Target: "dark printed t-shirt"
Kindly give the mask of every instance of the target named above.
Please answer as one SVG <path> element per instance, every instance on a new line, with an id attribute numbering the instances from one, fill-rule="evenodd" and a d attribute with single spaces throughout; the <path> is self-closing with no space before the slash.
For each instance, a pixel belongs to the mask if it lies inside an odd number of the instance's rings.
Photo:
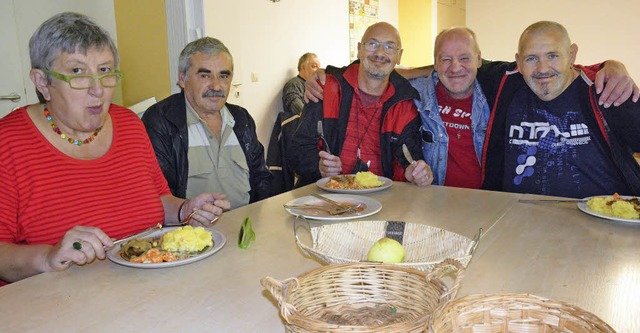
<path id="1" fill-rule="evenodd" d="M 527 86 L 518 91 L 510 104 L 506 122 L 505 151 L 503 189 L 510 192 L 540 194 L 580 198 L 596 195 L 611 194 L 615 192 L 626 192 L 627 187 L 606 149 L 599 144 L 592 132 L 599 128 L 588 128 L 582 112 L 593 112 L 589 110 L 582 110 L 578 98 L 578 92 L 586 83 L 578 77 L 560 96 L 551 101 L 541 101 Z"/>

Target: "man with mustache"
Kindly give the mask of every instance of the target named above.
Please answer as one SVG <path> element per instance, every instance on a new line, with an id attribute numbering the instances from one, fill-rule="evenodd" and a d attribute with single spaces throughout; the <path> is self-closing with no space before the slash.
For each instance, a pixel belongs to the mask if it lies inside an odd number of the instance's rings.
<path id="1" fill-rule="evenodd" d="M 187 198 L 204 191 L 214 191 L 224 193 L 234 208 L 269 197 L 271 193 L 272 174 L 268 171 L 264 158 L 264 148 L 257 138 L 255 122 L 247 110 L 239 106 L 226 103 L 233 77 L 233 59 L 229 51 L 221 41 L 210 37 L 204 37 L 189 43 L 182 51 L 179 58 L 179 82 L 182 92 L 173 95 L 157 103 L 146 110 L 142 118 L 154 148 L 157 159 L 173 194 L 178 197 Z"/>
<path id="2" fill-rule="evenodd" d="M 327 68 L 324 102 L 306 104 L 301 120 L 288 151 L 289 164 L 298 177 L 297 186 L 309 184 L 323 177 L 367 171 L 398 181 L 409 181 L 421 186 L 429 185 L 432 180 L 431 171 L 423 160 L 419 135 L 420 119 L 412 100 L 418 97 L 417 93 L 410 85 L 408 81 L 397 74 L 393 68 L 400 63 L 402 52 L 400 37 L 397 29 L 387 23 L 381 22 L 368 27 L 358 46 L 358 60 L 345 68 Z M 402 153 L 402 144 L 407 146 L 416 162 L 411 164 Z M 325 140 L 321 140 L 318 122 L 322 126 Z"/>
<path id="3" fill-rule="evenodd" d="M 517 69 L 512 65 L 501 64 L 482 75 L 478 74 L 478 78 L 494 111 L 489 121 L 483 155 L 484 188 L 511 192 L 530 193 L 580 198 L 617 192 L 628 195 L 640 195 L 640 168 L 633 157 L 633 151 L 640 151 L 640 104 L 630 101 L 602 110 L 598 104 L 599 94 L 595 92 L 594 84 L 582 70 L 574 67 L 578 46 L 572 43 L 565 28 L 557 22 L 542 21 L 530 25 L 521 35 L 516 56 Z"/>

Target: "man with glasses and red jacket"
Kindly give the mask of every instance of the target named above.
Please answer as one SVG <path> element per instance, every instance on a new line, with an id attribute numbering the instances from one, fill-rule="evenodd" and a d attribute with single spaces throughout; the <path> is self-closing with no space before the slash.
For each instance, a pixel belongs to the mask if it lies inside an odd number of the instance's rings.
<path id="1" fill-rule="evenodd" d="M 421 144 L 419 135 L 420 119 L 412 100 L 419 96 L 406 79 L 397 74 L 393 68 L 400 63 L 402 52 L 399 32 L 388 23 L 380 22 L 369 27 L 358 45 L 358 60 L 344 68 L 328 68 L 323 102 L 307 104 L 303 112 L 300 125 L 295 134 L 288 152 L 290 165 L 298 177 L 297 187 L 312 183 L 323 177 L 367 171 L 398 181 L 408 181 L 420 186 L 430 185 L 433 177 L 430 169 L 422 159 Z M 404 156 L 402 150 L 403 144 L 407 146 L 415 162 L 411 163 Z"/>

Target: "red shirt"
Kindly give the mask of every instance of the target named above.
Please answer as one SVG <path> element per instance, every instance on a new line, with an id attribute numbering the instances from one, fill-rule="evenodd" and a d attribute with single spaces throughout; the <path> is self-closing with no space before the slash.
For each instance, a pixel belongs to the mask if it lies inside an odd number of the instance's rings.
<path id="1" fill-rule="evenodd" d="M 379 108 L 378 112 L 381 118 L 378 125 L 372 123 L 361 145 L 361 158 L 365 163 L 370 160 L 370 169 L 381 171 L 377 174 L 386 176 L 396 181 L 406 181 L 404 174 L 404 169 L 399 162 L 396 152 L 389 151 L 385 158 L 384 165 L 391 168 L 386 175 L 382 171 L 382 150 L 392 148 L 388 139 L 382 137 L 400 135 L 409 123 L 419 117 L 415 105 L 411 99 L 405 99 L 393 102 L 384 115 L 381 114 L 383 107 L 396 93 L 396 88 L 390 82 L 378 100 L 369 107 L 374 108 Z M 327 81 L 324 88 L 323 115 L 324 119 L 338 119 L 342 112 L 349 112 L 344 125 L 345 133 L 340 152 L 340 156 L 343 167 L 342 172 L 351 173 L 356 160 L 357 148 L 353 148 L 350 152 L 344 152 L 347 136 L 355 134 L 346 128 L 352 115 L 356 113 L 357 106 L 366 104 L 358 88 L 358 78 L 359 64 L 351 64 L 344 72 L 342 78 L 352 87 L 354 92 L 351 97 L 350 110 L 342 110 L 341 105 L 343 97 L 340 84 L 337 78 L 332 75 L 327 75 Z M 373 119 L 369 118 L 363 123 L 358 122 L 358 126 L 364 126 L 360 134 L 364 134 L 364 127 Z M 365 140 L 371 140 L 370 145 Z M 336 150 L 331 152 L 336 154 Z"/>
<path id="2" fill-rule="evenodd" d="M 342 163 L 342 174 L 350 174 L 355 166 L 357 159 L 357 154 L 358 146 L 360 149 L 360 158 L 365 165 L 369 161 L 369 171 L 377 175 L 383 175 L 381 160 L 380 135 L 379 131 L 382 106 L 380 102 L 380 96 L 374 96 L 363 93 L 358 88 L 355 92 L 355 109 L 353 106 L 350 113 L 346 131 L 346 134 L 340 158 Z"/>
<path id="3" fill-rule="evenodd" d="M 161 171 L 143 124 L 134 112 L 112 104 L 109 111 L 114 129 L 112 144 L 106 154 L 94 160 L 78 160 L 62 153 L 48 142 L 34 125 L 24 108 L 15 111 L 0 120 L 0 130 L 3 134 L 0 138 L 0 187 L 3 193 L 0 197 L 0 242 L 20 244 L 56 244 L 68 230 L 77 225 L 100 227 L 110 237 L 119 238 L 142 230 L 164 220 L 164 211 L 160 196 L 171 194 Z"/>
<path id="4" fill-rule="evenodd" d="M 450 97 L 442 84 L 438 83 L 436 87 L 436 95 L 439 106 L 440 115 L 447 132 L 449 140 L 448 145 L 448 155 L 446 173 L 444 185 L 447 186 L 461 187 L 478 189 L 481 185 L 481 167 L 474 148 L 473 137 L 471 129 L 471 115 L 473 95 L 467 98 L 458 100 Z"/>

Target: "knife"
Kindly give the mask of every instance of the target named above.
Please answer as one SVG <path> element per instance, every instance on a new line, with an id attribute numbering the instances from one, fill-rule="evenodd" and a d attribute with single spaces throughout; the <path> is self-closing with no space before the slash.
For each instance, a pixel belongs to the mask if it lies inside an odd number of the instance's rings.
<path id="1" fill-rule="evenodd" d="M 321 140 L 322 140 L 323 146 L 323 150 L 330 154 L 331 154 L 328 143 L 327 142 L 324 136 L 323 131 L 323 127 L 322 120 L 319 120 L 317 123 L 317 133 Z"/>
<path id="2" fill-rule="evenodd" d="M 469 255 L 473 255 L 478 245 L 478 243 L 482 235 L 483 229 L 481 228 L 479 228 L 479 230 L 477 234 L 474 237 L 472 241 L 472 245 L 468 254 Z"/>
<path id="3" fill-rule="evenodd" d="M 142 238 L 149 235 L 158 230 L 161 230 L 164 226 L 160 223 L 159 223 L 155 225 L 142 231 L 135 234 L 130 235 L 117 240 L 113 241 L 113 245 L 110 247 L 104 247 L 105 251 L 111 249 L 115 247 L 119 244 L 127 241 L 134 238 Z M 71 261 L 69 260 L 66 260 L 59 262 L 64 265 L 71 263 Z"/>
<path id="4" fill-rule="evenodd" d="M 160 230 L 164 227 L 161 223 L 159 223 L 155 225 L 138 233 L 130 235 L 114 241 L 113 244 L 112 248 L 121 243 L 125 242 L 134 238 L 142 238 L 147 236 L 158 230 Z"/>
<path id="5" fill-rule="evenodd" d="M 414 166 L 415 162 L 410 153 L 406 144 L 403 144 L 402 146 L 402 150 L 404 155 L 407 160 L 408 161 L 409 161 L 412 166 L 413 164 Z"/>
<path id="6" fill-rule="evenodd" d="M 518 202 L 521 203 L 577 203 L 586 202 L 589 200 L 585 199 L 534 199 L 519 199 Z"/>
<path id="7" fill-rule="evenodd" d="M 322 200 L 326 202 L 339 209 L 351 208 L 353 206 L 352 205 L 341 203 L 338 202 L 321 195 L 316 193 L 312 193 L 312 197 L 313 196 Z"/>

